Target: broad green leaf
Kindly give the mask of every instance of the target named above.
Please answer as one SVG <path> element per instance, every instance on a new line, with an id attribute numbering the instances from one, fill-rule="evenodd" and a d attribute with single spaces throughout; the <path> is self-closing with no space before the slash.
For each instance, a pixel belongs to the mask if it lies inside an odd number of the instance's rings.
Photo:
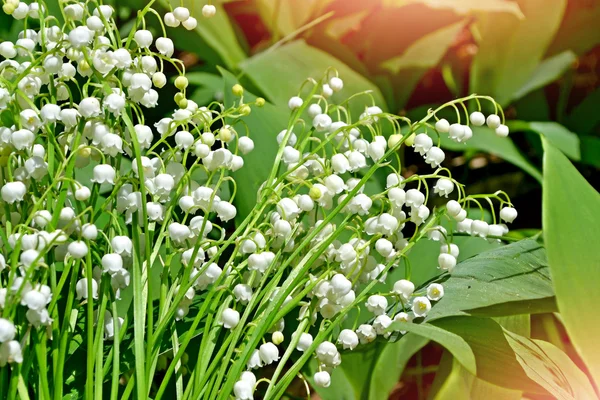
<path id="1" fill-rule="evenodd" d="M 447 352 L 445 352 L 440 363 L 436 377 L 432 387 L 432 392 L 429 398 L 437 400 L 476 399 L 511 400 L 519 400 L 523 397 L 521 391 L 504 388 L 481 379 L 470 373 L 455 359 Z"/>
<path id="2" fill-rule="evenodd" d="M 544 393 L 543 389 L 530 380 L 519 363 L 513 350 L 509 344 L 500 325 L 490 318 L 467 317 L 449 317 L 431 323 L 441 329 L 454 333 L 461 337 L 467 342 L 476 358 L 477 372 L 476 377 L 492 384 L 508 389 L 539 393 Z"/>
<path id="3" fill-rule="evenodd" d="M 369 14 L 371 10 L 364 9 L 357 12 L 351 13 L 347 15 L 335 18 L 334 18 L 328 22 L 325 31 L 328 36 L 337 41 L 340 46 L 339 40 L 344 36 L 350 32 L 356 29 Z"/>
<path id="4" fill-rule="evenodd" d="M 417 68 L 427 70 L 437 65 L 449 47 L 454 41 L 465 25 L 465 20 L 449 25 L 422 37 L 416 41 L 400 55 L 383 62 L 382 67 L 393 74 L 399 73 L 402 69 Z"/>
<path id="5" fill-rule="evenodd" d="M 201 11 L 202 5 L 197 3 L 193 9 L 192 16 L 198 20 L 198 26 L 192 31 L 188 31 L 181 27 L 169 30 L 169 35 L 175 42 L 178 49 L 185 50 L 199 54 L 204 57 L 206 56 L 204 50 L 207 46 L 218 55 L 228 69 L 236 69 L 239 63 L 247 57 L 245 52 L 239 43 L 232 25 L 226 12 L 222 5 L 218 2 L 213 4 L 217 9 L 215 16 L 209 19 L 203 17 Z M 170 1 L 171 7 L 176 7 L 180 5 L 180 0 L 159 0 L 163 6 L 168 7 Z"/>
<path id="6" fill-rule="evenodd" d="M 293 0 L 256 0 L 255 2 L 257 9 L 267 28 L 274 34 L 278 34 L 289 35 L 308 23 L 317 16 L 318 11 L 324 8 L 324 7 L 333 0 L 304 0 L 300 2 Z"/>
<path id="7" fill-rule="evenodd" d="M 533 239 L 527 239 L 485 252 L 459 263 L 453 272 L 444 283 L 445 295 L 432 309 L 425 320 L 430 321 L 454 315 L 478 315 L 503 316 L 527 313 L 535 313 L 553 311 L 553 298 L 554 294 L 547 264 L 544 248 Z"/>
<path id="8" fill-rule="evenodd" d="M 455 151 L 477 150 L 496 155 L 505 160 L 517 166 L 540 182 L 542 181 L 542 175 L 534 165 L 522 155 L 511 139 L 499 137 L 492 131 L 488 128 L 484 127 L 473 127 L 473 137 L 465 144 L 457 143 L 453 141 L 446 135 L 441 135 L 441 147 Z"/>
<path id="9" fill-rule="evenodd" d="M 525 16 L 524 20 L 507 13 L 499 14 L 483 14 L 475 23 L 474 30 L 479 47 L 471 68 L 470 87 L 471 91 L 491 95 L 502 105 L 506 105 L 531 77 L 543 58 L 546 51 L 558 29 L 565 10 L 566 0 L 557 0 L 549 7 L 546 0 L 518 0 L 517 3 Z"/>
<path id="10" fill-rule="evenodd" d="M 580 136 L 581 144 L 581 149 L 582 155 L 581 162 L 600 168 L 600 138 L 595 137 L 591 136 Z"/>
<path id="11" fill-rule="evenodd" d="M 557 299 L 558 308 L 570 338 L 589 369 L 596 382 L 600 382 L 600 346 L 597 341 L 600 334 L 597 307 L 600 301 L 600 293 L 597 286 L 600 281 L 600 252 L 596 251 L 600 243 L 600 195 L 580 174 L 564 155 L 547 141 L 543 141 L 544 147 L 543 228 L 549 263 Z"/>
<path id="12" fill-rule="evenodd" d="M 475 0 L 454 0 L 450 1 L 428 0 L 383 0 L 384 5 L 391 6 L 402 6 L 413 3 L 421 3 L 433 9 L 450 9 L 460 15 L 466 15 L 481 12 L 488 12 L 493 13 L 497 12 L 504 13 L 509 13 L 514 15 L 519 18 L 523 18 L 524 17 L 517 3 L 501 0 L 489 0 L 485 1 Z"/>
<path id="13" fill-rule="evenodd" d="M 327 69 L 331 67 L 336 68 L 344 82 L 344 87 L 341 93 L 334 94 L 334 98 L 344 99 L 358 92 L 371 91 L 371 95 L 377 105 L 385 109 L 385 103 L 380 91 L 374 84 L 336 59 L 318 49 L 311 46 L 301 39 L 259 54 L 241 63 L 241 67 L 244 72 L 265 95 L 270 101 L 279 106 L 286 106 L 291 95 L 290 88 L 300 88 L 301 84 L 309 77 L 320 80 Z M 366 105 L 373 105 L 370 96 L 361 96 L 351 101 L 351 111 L 356 114 L 363 112 Z"/>
<path id="14" fill-rule="evenodd" d="M 578 135 L 568 130 L 567 128 L 560 124 L 555 122 L 536 122 L 510 121 L 509 126 L 511 129 L 519 131 L 531 131 L 539 134 L 543 136 L 553 145 L 559 149 L 570 158 L 577 161 L 581 160 L 580 140 Z"/>
<path id="15" fill-rule="evenodd" d="M 581 159 L 580 143 L 578 135 L 570 131 L 560 124 L 553 122 L 531 122 L 529 125 L 532 130 L 541 134 L 553 145 L 561 150 L 566 155 L 570 158 L 577 161 Z"/>
<path id="16" fill-rule="evenodd" d="M 474 354 L 467 342 L 462 337 L 447 330 L 438 327 L 438 326 L 426 323 L 412 323 L 397 321 L 392 323 L 389 329 L 396 331 L 407 331 L 437 342 L 449 351 L 470 373 L 475 374 L 477 370 Z"/>
<path id="17" fill-rule="evenodd" d="M 370 373 L 369 400 L 387 400 L 394 387 L 396 386 L 407 364 L 413 355 L 422 349 L 430 340 L 423 337 L 412 333 L 408 333 L 399 341 L 392 343 L 388 343 L 383 346 L 374 365 L 368 373 Z"/>
<path id="18" fill-rule="evenodd" d="M 511 101 L 514 101 L 537 89 L 541 88 L 556 80 L 561 76 L 572 66 L 576 59 L 576 54 L 569 50 L 555 55 L 541 62 L 537 67 L 527 82 L 513 94 Z"/>
<path id="19" fill-rule="evenodd" d="M 598 88 L 590 94 L 579 104 L 575 107 L 569 116 L 568 123 L 569 128 L 581 134 L 590 134 L 593 130 L 600 122 L 600 113 L 597 112 L 598 108 L 598 104 L 600 104 L 600 88 Z"/>
<path id="20" fill-rule="evenodd" d="M 289 116 L 289 110 L 283 107 L 279 107 L 267 102 L 262 108 L 254 107 L 250 115 L 243 118 L 241 123 L 235 124 L 234 128 L 245 135 L 247 126 L 250 133 L 250 137 L 254 141 L 255 149 L 243 157 L 246 166 L 233 173 L 237 186 L 237 190 L 234 203 L 238 210 L 237 219 L 243 219 L 252 209 L 256 203 L 256 195 L 260 186 L 268 177 L 278 149 L 276 136 L 281 130 L 286 128 Z M 223 89 L 226 94 L 226 101 L 233 85 L 239 82 L 231 73 L 221 69 L 224 85 Z M 255 101 L 256 97 L 245 89 L 243 98 L 249 102 Z"/>
<path id="21" fill-rule="evenodd" d="M 438 65 L 465 25 L 465 20 L 448 25 L 421 37 L 416 40 L 400 55 L 385 61 L 380 66 L 394 75 L 394 80 L 398 82 L 402 85 L 402 90 L 398 91 L 396 97 L 396 106 L 400 108 L 404 106 L 410 97 L 414 89 L 427 71 Z"/>
<path id="22" fill-rule="evenodd" d="M 600 41 L 600 29 L 587 28 L 596 26 L 597 22 L 600 17 L 600 3 L 596 1 L 570 1 L 560 28 L 554 39 L 548 51 L 549 55 L 557 54 L 566 50 L 571 50 L 580 55 L 584 54 L 596 46 Z"/>
<path id="23" fill-rule="evenodd" d="M 517 355 L 517 359 L 529 377 L 547 390 L 558 399 L 564 400 L 597 399 L 588 378 L 565 353 L 550 343 L 542 340 L 532 340 L 511 332 L 504 332 L 507 340 Z"/>

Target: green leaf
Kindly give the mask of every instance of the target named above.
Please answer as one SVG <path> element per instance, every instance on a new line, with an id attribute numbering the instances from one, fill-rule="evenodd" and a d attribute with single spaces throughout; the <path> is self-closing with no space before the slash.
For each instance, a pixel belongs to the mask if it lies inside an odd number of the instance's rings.
<path id="1" fill-rule="evenodd" d="M 433 9 L 450 9 L 460 15 L 467 15 L 479 12 L 487 12 L 492 13 L 496 12 L 512 14 L 519 18 L 523 18 L 524 17 L 517 3 L 504 1 L 505 0 L 489 0 L 485 1 L 475 0 L 456 0 L 443 2 L 438 0 L 384 0 L 384 5 L 393 6 L 401 6 L 413 3 L 421 3 Z"/>
<path id="2" fill-rule="evenodd" d="M 570 158 L 577 161 L 581 160 L 580 140 L 578 135 L 570 131 L 561 124 L 554 122 L 536 122 L 510 121 L 509 126 L 512 129 L 522 131 L 531 131 L 539 134 L 543 136 L 552 144 L 559 149 Z"/>
<path id="3" fill-rule="evenodd" d="M 395 75 L 395 81 L 401 82 L 402 90 L 397 93 L 396 97 L 397 107 L 404 107 L 411 95 L 414 89 L 427 71 L 438 65 L 465 25 L 465 20 L 448 25 L 421 37 L 416 40 L 400 55 L 387 60 L 382 63 L 381 67 Z"/>
<path id="4" fill-rule="evenodd" d="M 290 88 L 299 88 L 306 79 L 311 77 L 319 81 L 327 69 L 331 67 L 336 68 L 344 82 L 344 87 L 341 93 L 334 94 L 334 98 L 346 98 L 355 93 L 366 91 L 370 91 L 375 103 L 385 108 L 385 103 L 380 91 L 374 84 L 336 59 L 318 49 L 311 46 L 301 39 L 256 55 L 242 63 L 241 67 L 244 72 L 265 95 L 269 99 L 276 105 L 285 107 L 290 97 Z M 358 114 L 363 112 L 366 105 L 372 105 L 372 100 L 367 96 L 360 96 L 351 102 L 351 112 Z"/>
<path id="5" fill-rule="evenodd" d="M 398 382 L 405 368 L 411 357 L 426 345 L 430 340 L 424 337 L 411 333 L 407 333 L 400 341 L 385 344 L 379 353 L 379 356 L 370 371 L 369 400 L 387 400 L 390 394 Z"/>
<path id="6" fill-rule="evenodd" d="M 326 6 L 331 0 L 324 1 L 322 0 L 305 0 L 301 2 L 280 0 L 257 0 L 255 3 L 258 11 L 266 26 L 271 33 L 289 35 L 311 21 L 316 15 L 318 11 Z"/>
<path id="7" fill-rule="evenodd" d="M 555 0 L 550 8 L 545 0 L 518 0 L 517 3 L 525 16 L 524 20 L 507 13 L 501 14 L 484 14 L 476 22 L 474 28 L 475 37 L 478 38 L 478 52 L 474 57 L 471 69 L 470 90 L 477 93 L 483 93 L 493 96 L 501 105 L 506 105 L 522 87 L 526 84 L 538 67 L 558 29 L 563 16 L 567 0 Z"/>
<path id="8" fill-rule="evenodd" d="M 238 210 L 236 219 L 241 220 L 250 212 L 256 203 L 256 195 L 260 186 L 268 177 L 278 149 L 276 136 L 281 130 L 286 128 L 289 116 L 289 110 L 283 107 L 279 107 L 267 102 L 262 108 L 254 107 L 251 114 L 243 118 L 241 122 L 233 126 L 240 132 L 245 133 L 247 126 L 255 145 L 255 150 L 244 156 L 245 167 L 233 173 L 237 186 L 237 192 L 234 203 Z M 234 75 L 220 68 L 224 83 L 224 93 L 229 94 L 232 86 L 238 82 Z M 243 98 L 250 103 L 257 97 L 245 89 Z"/>
<path id="9" fill-rule="evenodd" d="M 568 123 L 569 128 L 581 134 L 590 134 L 596 126 L 600 123 L 600 113 L 597 112 L 598 108 L 598 104 L 600 104 L 600 88 L 598 88 L 590 94 L 579 104 L 575 107 L 569 116 Z"/>
<path id="10" fill-rule="evenodd" d="M 552 298 L 554 294 L 543 247 L 532 239 L 527 239 L 483 253 L 459 263 L 448 279 L 444 283 L 445 295 L 432 309 L 425 320 L 430 321 L 450 316 L 467 315 L 505 316 L 518 314 L 546 312 L 553 311 L 554 303 Z"/>
<path id="11" fill-rule="evenodd" d="M 421 324 L 398 321 L 392 323 L 389 330 L 410 332 L 434 341 L 438 343 L 448 350 L 471 374 L 476 374 L 477 368 L 473 352 L 465 340 L 460 336 L 449 331 L 425 322 Z"/>
<path id="12" fill-rule="evenodd" d="M 473 127 L 473 137 L 465 144 L 457 143 L 453 141 L 446 135 L 441 135 L 441 146 L 446 149 L 457 151 L 475 150 L 482 151 L 499 156 L 501 158 L 517 166 L 541 183 L 542 179 L 542 175 L 534 165 L 522 155 L 511 139 L 499 137 L 487 127 Z"/>
<path id="13" fill-rule="evenodd" d="M 593 322 L 598 320 L 597 306 L 600 302 L 600 293 L 597 286 L 600 281 L 600 253 L 596 250 L 600 242 L 600 195 L 579 173 L 563 154 L 547 141 L 543 141 L 545 150 L 544 161 L 543 220 L 544 237 L 548 253 L 548 259 L 556 293 L 559 310 L 570 338 L 596 381 L 600 383 L 600 348 L 597 343 L 600 332 L 600 324 Z"/>
<path id="14" fill-rule="evenodd" d="M 576 60 L 576 54 L 569 50 L 553 56 L 541 62 L 537 67 L 527 82 L 513 94 L 511 101 L 514 101 L 537 89 L 541 88 L 561 77 L 573 64 Z"/>
<path id="15" fill-rule="evenodd" d="M 169 35 L 176 43 L 178 49 L 184 50 L 200 54 L 205 58 L 206 54 L 202 49 L 208 47 L 218 55 L 228 69 L 236 69 L 239 63 L 247 57 L 239 43 L 232 25 L 226 12 L 222 5 L 218 2 L 212 4 L 218 9 L 215 16 L 209 19 L 203 17 L 201 11 L 202 7 L 199 3 L 193 9 L 192 16 L 198 20 L 198 26 L 192 31 L 188 31 L 181 27 L 169 30 Z M 176 7 L 180 5 L 180 0 L 170 0 L 171 7 Z M 161 5 L 169 7 L 169 0 L 160 0 Z"/>
<path id="16" fill-rule="evenodd" d="M 565 353 L 550 343 L 542 340 L 534 340 L 506 331 L 505 335 L 510 345 L 517 355 L 517 359 L 529 377 L 547 390 L 558 399 L 570 400 L 581 399 L 596 399 L 595 393 L 587 377 Z"/>
<path id="17" fill-rule="evenodd" d="M 432 385 L 432 392 L 429 397 L 436 400 L 476 399 L 511 400 L 520 400 L 523 394 L 519 391 L 505 388 L 495 385 L 477 377 L 469 372 L 456 360 L 449 353 L 445 352 L 439 366 L 434 383 Z"/>
<path id="18" fill-rule="evenodd" d="M 454 41 L 465 25 L 465 20 L 446 26 L 420 38 L 414 42 L 400 55 L 383 62 L 382 67 L 393 74 L 397 74 L 404 69 L 416 68 L 426 70 L 437 65 L 446 52 L 448 48 Z"/>
<path id="19" fill-rule="evenodd" d="M 582 153 L 581 162 L 590 165 L 600 168 L 600 138 L 589 136 L 583 136 L 580 138 L 581 142 L 581 151 Z"/>
<path id="20" fill-rule="evenodd" d="M 557 54 L 566 50 L 571 50 L 580 55 L 584 54 L 596 46 L 600 41 L 600 29 L 585 29 L 595 25 L 600 17 L 600 3 L 593 1 L 583 1 L 581 2 L 569 2 L 569 6 L 566 12 L 560 28 L 554 39 L 548 51 L 549 55 Z"/>
<path id="21" fill-rule="evenodd" d="M 543 389 L 530 380 L 517 360 L 515 353 L 509 344 L 500 325 L 490 318 L 467 317 L 449 317 L 431 323 L 441 329 L 454 333 L 461 337 L 467 342 L 476 358 L 477 372 L 476 377 L 492 384 L 509 389 L 538 393 L 544 393 Z"/>

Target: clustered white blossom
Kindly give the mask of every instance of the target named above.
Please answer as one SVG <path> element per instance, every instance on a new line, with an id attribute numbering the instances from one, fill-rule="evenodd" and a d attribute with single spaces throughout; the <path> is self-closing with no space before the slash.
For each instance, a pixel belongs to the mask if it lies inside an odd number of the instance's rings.
<path id="1" fill-rule="evenodd" d="M 24 352 L 31 355 L 30 329 L 48 333 L 35 340 L 60 340 L 49 332 L 68 332 L 79 321 L 89 321 L 86 329 L 101 329 L 100 353 L 103 340 L 120 343 L 128 332 L 145 339 L 137 324 L 157 307 L 153 332 L 148 332 L 145 345 L 159 352 L 163 340 L 169 343 L 181 320 L 192 321 L 191 331 L 179 332 L 180 340 L 155 398 L 161 398 L 197 326 L 203 326 L 203 335 L 225 336 L 222 353 L 201 342 L 209 363 L 196 368 L 221 370 L 214 387 L 241 399 L 252 399 L 259 383 L 253 371 L 270 364 L 278 364 L 267 391 L 273 395 L 290 378 L 281 371 L 294 350 L 303 353 L 293 367 L 299 369 L 313 355 L 319 363 L 313 384 L 329 387 L 331 371 L 342 362 L 341 350 L 350 350 L 393 333 L 393 321 L 420 322 L 445 293 L 440 283 L 416 289 L 404 260 L 414 243 L 424 237 L 440 243 L 439 268 L 451 274 L 460 252 L 452 237 L 465 233 L 495 241 L 506 234 L 517 213 L 504 193 L 470 196 L 442 165 L 446 155 L 424 129 L 445 105 L 415 124 L 370 105 L 356 118 L 345 103 L 335 104 L 329 100 L 343 92 L 344 81 L 330 70 L 321 82 L 310 79 L 299 94 L 289 99 L 291 122 L 279 132 L 259 132 L 281 145 L 270 174 L 257 193 L 238 193 L 233 173 L 244 166 L 244 157 L 255 149 L 254 142 L 239 120 L 265 101 L 259 98 L 247 103 L 241 85 L 232 86 L 236 104 L 228 109 L 217 103 L 205 108 L 186 98 L 187 80 L 170 38 L 139 26 L 126 38 L 118 38 L 112 7 L 93 2 L 64 4 L 65 25 L 45 17 L 46 5 L 9 0 L 2 9 L 15 18 L 38 21 L 20 34 L 16 43 L 0 42 L 0 110 L 11 122 L 0 127 L 0 205 L 3 211 L 0 241 L 0 365 L 23 362 Z M 177 109 L 151 127 L 144 121 L 144 109 L 159 105 L 159 91 L 167 82 L 162 63 L 171 62 L 182 74 L 175 80 Z M 431 174 L 405 176 L 389 163 L 407 143 L 433 168 Z M 474 134 L 469 126 L 439 119 L 434 130 L 462 144 Z M 163 15 L 166 26 L 194 29 L 199 22 L 182 5 Z M 482 208 L 481 198 L 500 203 L 499 221 L 492 209 L 494 224 L 468 218 L 470 207 Z M 473 112 L 468 119 L 473 126 L 487 125 L 502 137 L 509 133 L 499 116 Z M 388 272 L 405 265 L 407 278 L 396 281 L 389 293 L 372 294 L 375 283 L 386 282 Z M 238 215 L 237 197 L 258 198 L 255 208 L 231 230 Z M 388 168 L 386 183 L 376 194 L 364 187 L 377 169 Z M 354 327 L 344 319 L 352 308 L 369 312 L 369 321 Z M 121 314 L 116 306 L 126 291 L 133 294 L 134 312 Z M 293 336 L 283 335 L 286 315 L 298 316 Z M 446 206 L 434 209 L 427 204 L 433 195 L 444 199 Z M 204 5 L 202 15 L 209 18 L 216 13 L 214 5 Z M 383 124 L 392 125 L 395 134 L 383 136 Z M 450 103 L 457 104 L 488 97 L 472 96 Z M 160 283 L 149 277 L 158 268 Z M 157 298 L 150 294 L 157 284 Z"/>

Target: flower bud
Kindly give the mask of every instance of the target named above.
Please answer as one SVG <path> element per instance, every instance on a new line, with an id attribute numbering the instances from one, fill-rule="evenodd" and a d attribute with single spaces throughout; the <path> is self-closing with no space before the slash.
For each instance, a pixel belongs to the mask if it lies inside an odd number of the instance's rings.
<path id="1" fill-rule="evenodd" d="M 437 121 L 435 125 L 435 129 L 440 133 L 448 133 L 450 128 L 450 124 L 449 123 L 446 119 L 441 119 Z"/>
<path id="2" fill-rule="evenodd" d="M 216 13 L 216 8 L 214 5 L 206 4 L 208 5 L 204 5 L 202 9 L 202 15 L 206 18 L 212 18 Z"/>
<path id="3" fill-rule="evenodd" d="M 188 85 L 189 84 L 188 79 L 184 76 L 178 76 L 175 80 L 175 82 L 174 83 L 176 88 L 180 90 L 184 90 Z"/>
<path id="4" fill-rule="evenodd" d="M 221 319 L 220 324 L 221 324 L 227 329 L 231 329 L 235 328 L 238 324 L 240 319 L 240 315 L 239 312 L 230 308 L 226 308 L 221 315 Z"/>
<path id="5" fill-rule="evenodd" d="M 482 126 L 485 124 L 486 120 L 485 116 L 481 113 L 481 112 L 477 111 L 470 114 L 470 121 L 472 125 L 477 126 Z"/>
<path id="6" fill-rule="evenodd" d="M 243 95 L 244 91 L 243 87 L 239 84 L 235 84 L 232 88 L 232 92 L 235 96 L 239 96 L 238 97 Z"/>
<path id="7" fill-rule="evenodd" d="M 502 124 L 495 129 L 495 131 L 496 135 L 500 137 L 507 137 L 509 134 L 509 129 L 506 125 Z"/>
<path id="8" fill-rule="evenodd" d="M 487 126 L 492 129 L 497 129 L 501 124 L 501 120 L 499 116 L 495 114 L 492 114 L 488 116 L 486 120 Z"/>
<path id="9" fill-rule="evenodd" d="M 279 331 L 275 331 L 272 335 L 272 341 L 275 345 L 279 345 L 280 344 L 284 341 L 284 337 L 283 333 Z"/>
<path id="10" fill-rule="evenodd" d="M 182 22 L 183 27 L 187 30 L 189 31 L 193 30 L 197 27 L 198 23 L 196 18 L 192 17 L 189 17 L 188 19 Z"/>
<path id="11" fill-rule="evenodd" d="M 316 386 L 326 388 L 330 386 L 331 380 L 330 374 L 326 371 L 321 371 L 316 373 L 315 373 L 313 378 Z"/>

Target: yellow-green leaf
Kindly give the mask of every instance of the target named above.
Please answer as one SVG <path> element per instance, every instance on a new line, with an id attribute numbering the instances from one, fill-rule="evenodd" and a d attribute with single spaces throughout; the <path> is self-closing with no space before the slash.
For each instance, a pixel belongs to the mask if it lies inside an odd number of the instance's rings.
<path id="1" fill-rule="evenodd" d="M 600 292 L 597 287 L 600 280 L 600 253 L 597 249 L 600 245 L 600 195 L 585 179 L 562 153 L 548 142 L 544 140 L 543 227 L 550 269 L 557 299 L 558 308 L 561 314 L 567 331 L 575 347 L 587 365 L 596 382 L 600 382 L 600 345 L 597 340 L 600 335 L 600 325 L 598 321 L 598 304 L 600 304 Z"/>

